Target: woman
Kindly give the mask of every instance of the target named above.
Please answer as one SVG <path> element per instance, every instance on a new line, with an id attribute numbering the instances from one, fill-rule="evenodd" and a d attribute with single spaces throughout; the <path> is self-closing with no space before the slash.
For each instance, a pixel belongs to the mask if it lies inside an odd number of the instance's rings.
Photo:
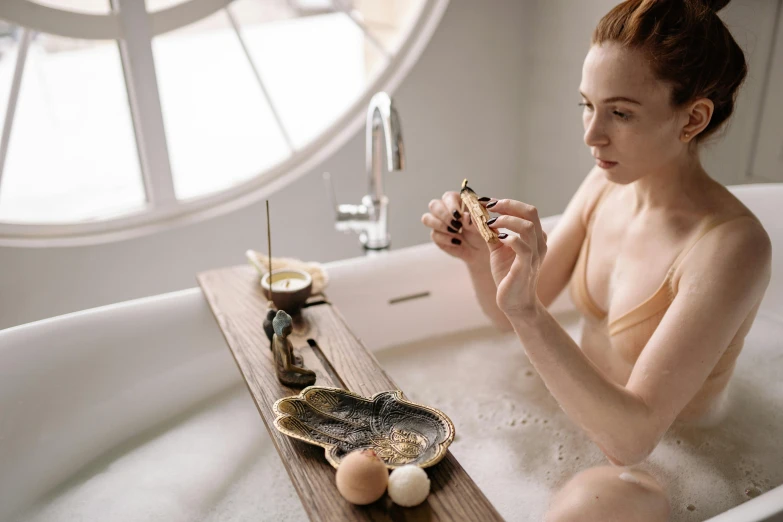
<path id="1" fill-rule="evenodd" d="M 534 206 L 516 200 L 484 198 L 487 208 L 499 215 L 491 221 L 491 228 L 508 230 L 495 245 L 486 245 L 466 215 L 460 215 L 460 197 L 452 191 L 432 202 L 422 219 L 439 248 L 466 262 L 481 307 L 500 329 L 515 330 L 529 358 L 563 411 L 594 441 L 614 466 L 630 466 L 645 460 L 674 421 L 715 421 L 735 362 L 770 279 L 771 243 L 759 220 L 724 187 L 709 177 L 699 161 L 700 144 L 724 125 L 732 112 L 737 91 L 747 72 L 743 53 L 716 13 L 728 0 L 628 0 L 615 7 L 597 24 L 583 67 L 581 89 L 585 142 L 597 162 L 571 200 L 547 242 Z M 667 520 L 670 508 L 664 489 L 647 473 L 606 466 L 580 472 L 554 497 L 547 520 Z M 576 345 L 546 309 L 567 285 L 585 322 L 580 346 Z"/>

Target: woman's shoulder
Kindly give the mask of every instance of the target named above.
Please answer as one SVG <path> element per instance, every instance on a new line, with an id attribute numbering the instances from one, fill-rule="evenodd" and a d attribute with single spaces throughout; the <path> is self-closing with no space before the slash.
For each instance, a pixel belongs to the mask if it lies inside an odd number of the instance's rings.
<path id="1" fill-rule="evenodd" d="M 697 228 L 690 250 L 684 258 L 678 274 L 680 277 L 687 272 L 698 274 L 702 277 L 709 277 L 710 273 L 727 275 L 733 270 L 754 274 L 756 278 L 768 278 L 771 265 L 771 240 L 763 225 L 753 212 L 724 186 L 710 193 L 708 210 L 703 217 L 701 226 Z M 741 278 L 734 278 L 738 283 Z"/>
<path id="2" fill-rule="evenodd" d="M 744 204 L 726 187 L 717 183 L 712 191 L 707 191 L 709 203 L 705 220 L 711 225 L 709 229 L 716 228 L 714 234 L 721 238 L 724 242 L 729 239 L 733 241 L 754 244 L 769 242 L 769 237 L 761 222 L 753 212 Z"/>

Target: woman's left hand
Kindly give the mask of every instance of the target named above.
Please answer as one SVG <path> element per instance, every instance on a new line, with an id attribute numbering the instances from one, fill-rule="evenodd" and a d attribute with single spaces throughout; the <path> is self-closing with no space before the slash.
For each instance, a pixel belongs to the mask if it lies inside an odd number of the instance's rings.
<path id="1" fill-rule="evenodd" d="M 503 228 L 511 232 L 505 237 L 500 233 L 501 239 L 497 243 L 489 245 L 491 270 L 497 287 L 496 304 L 508 316 L 522 315 L 534 311 L 538 305 L 537 286 L 540 269 L 547 251 L 546 234 L 542 229 L 536 208 L 523 202 L 507 199 L 501 199 L 488 210 L 500 214 L 489 227 L 495 230 Z"/>

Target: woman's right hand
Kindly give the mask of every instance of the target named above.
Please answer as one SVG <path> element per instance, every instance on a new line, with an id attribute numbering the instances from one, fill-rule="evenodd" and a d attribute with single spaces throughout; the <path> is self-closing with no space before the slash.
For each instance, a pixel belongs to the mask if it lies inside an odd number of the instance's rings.
<path id="1" fill-rule="evenodd" d="M 443 251 L 462 260 L 470 267 L 489 266 L 489 248 L 473 223 L 468 212 L 460 213 L 462 202 L 458 192 L 450 191 L 445 193 L 441 199 L 433 199 L 429 204 L 429 212 L 424 214 L 421 219 L 423 224 L 431 229 L 431 237 L 434 243 Z"/>

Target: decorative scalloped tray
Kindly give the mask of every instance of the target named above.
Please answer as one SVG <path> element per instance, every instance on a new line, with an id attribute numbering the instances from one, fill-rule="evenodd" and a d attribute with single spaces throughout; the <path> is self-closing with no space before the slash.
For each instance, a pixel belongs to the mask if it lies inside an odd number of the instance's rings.
<path id="1" fill-rule="evenodd" d="M 406 464 L 415 464 L 423 468 L 434 465 L 444 457 L 454 437 L 455 429 L 450 419 L 439 410 L 407 401 L 400 390 L 378 392 L 370 399 L 340 388 L 309 386 L 298 395 L 277 400 L 272 407 L 276 416 L 274 424 L 279 431 L 291 437 L 325 448 L 326 458 L 336 469 L 344 456 L 353 450 L 369 448 L 375 451 L 388 468 L 393 469 Z"/>

